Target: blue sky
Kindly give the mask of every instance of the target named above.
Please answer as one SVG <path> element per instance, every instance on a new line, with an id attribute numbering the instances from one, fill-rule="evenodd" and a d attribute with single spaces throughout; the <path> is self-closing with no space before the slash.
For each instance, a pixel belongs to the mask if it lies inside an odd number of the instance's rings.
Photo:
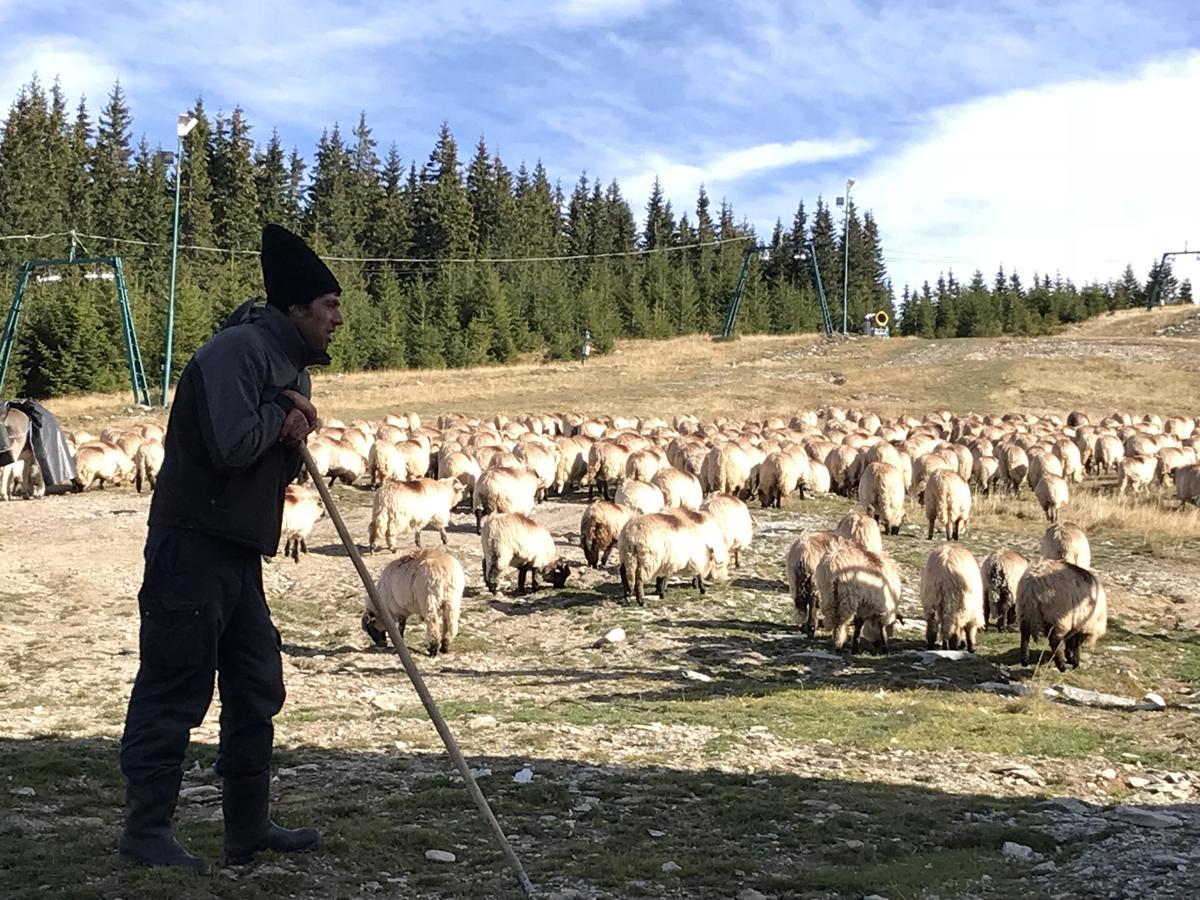
<path id="1" fill-rule="evenodd" d="M 57 74 L 72 100 L 85 93 L 94 113 L 118 76 L 129 94 L 137 133 L 170 147 L 175 115 L 201 93 L 210 111 L 244 108 L 261 142 L 275 126 L 287 144 L 310 154 L 322 127 L 338 122 L 348 131 L 363 109 L 382 145 L 395 141 L 404 159 L 425 160 L 442 119 L 448 121 L 467 157 L 481 133 L 511 167 L 540 158 L 568 190 L 583 169 L 605 181 L 617 177 L 639 212 L 656 173 L 679 211 L 692 208 L 700 182 L 766 234 L 777 216 L 789 222 L 799 199 L 833 198 L 853 176 L 855 202 L 876 212 L 896 288 L 952 268 L 964 279 L 974 269 L 1055 270 L 1079 281 L 1116 276 L 1129 260 L 1141 276 L 1160 251 L 1200 243 L 1200 167 L 1195 165 L 1200 91 L 1200 8 L 1186 0 L 953 2 L 830 0 L 718 3 L 671 0 L 569 0 L 419 3 L 159 0 L 106 3 L 0 1 L 0 97 L 10 99 L 35 70 L 46 83 Z M 1200 263 L 1178 263 L 1180 274 L 1200 274 Z"/>

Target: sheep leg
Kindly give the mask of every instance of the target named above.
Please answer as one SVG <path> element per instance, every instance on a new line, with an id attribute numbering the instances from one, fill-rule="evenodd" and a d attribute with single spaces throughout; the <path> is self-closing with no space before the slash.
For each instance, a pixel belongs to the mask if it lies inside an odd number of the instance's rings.
<path id="1" fill-rule="evenodd" d="M 1061 672 L 1065 672 L 1066 668 L 1066 643 L 1065 639 L 1056 628 L 1050 630 L 1048 637 L 1049 647 L 1052 653 L 1055 666 Z"/>
<path id="2" fill-rule="evenodd" d="M 1071 635 L 1066 641 L 1066 656 L 1067 660 L 1073 669 L 1078 669 L 1080 662 L 1080 658 L 1079 654 L 1080 648 L 1085 638 L 1083 634 Z"/>
<path id="3" fill-rule="evenodd" d="M 536 567 L 530 566 L 530 590 L 534 592 L 538 591 L 540 587 L 538 580 L 538 571 Z"/>
<path id="4" fill-rule="evenodd" d="M 962 519 L 956 519 L 954 523 L 953 534 L 953 541 L 960 541 L 960 532 L 962 525 Z"/>
<path id="5" fill-rule="evenodd" d="M 974 654 L 975 652 L 975 645 L 976 629 L 974 625 L 968 625 L 965 630 L 965 642 L 967 652 Z"/>
<path id="6" fill-rule="evenodd" d="M 445 525 L 439 525 L 438 529 L 440 537 L 444 546 L 448 545 L 448 537 Z"/>
<path id="7" fill-rule="evenodd" d="M 655 592 L 660 599 L 665 599 L 666 583 L 666 578 L 661 576 L 656 579 L 656 585 Z"/>
<path id="8" fill-rule="evenodd" d="M 592 542 L 589 540 L 587 535 L 581 535 L 581 543 L 585 558 L 586 563 L 589 568 L 598 568 L 597 564 L 598 560 L 598 554 Z"/>
<path id="9" fill-rule="evenodd" d="M 498 585 L 498 566 L 493 566 L 490 573 L 486 555 L 483 562 L 483 571 L 485 585 L 493 596 L 497 595 Z"/>
<path id="10" fill-rule="evenodd" d="M 1020 663 L 1024 666 L 1029 664 L 1029 645 L 1031 634 L 1031 629 L 1027 622 L 1022 622 L 1020 626 Z"/>
<path id="11" fill-rule="evenodd" d="M 706 592 L 706 588 L 704 582 L 704 580 L 702 576 L 697 575 L 695 581 L 700 594 L 705 596 Z"/>
<path id="12" fill-rule="evenodd" d="M 475 509 L 476 525 L 476 533 L 479 534 L 481 533 L 481 522 L 483 515 L 481 509 Z"/>
<path id="13" fill-rule="evenodd" d="M 528 569 L 526 565 L 518 565 L 518 593 L 523 594 L 526 592 L 526 574 Z"/>
<path id="14" fill-rule="evenodd" d="M 937 631 L 935 615 L 930 614 L 926 620 L 926 641 L 928 650 L 933 650 L 936 646 L 936 637 Z"/>
<path id="15" fill-rule="evenodd" d="M 740 548 L 734 548 L 733 552 L 734 564 L 735 569 L 740 569 Z"/>
<path id="16" fill-rule="evenodd" d="M 898 535 L 900 530 L 900 524 L 892 525 L 889 530 L 891 535 L 894 536 Z"/>
<path id="17" fill-rule="evenodd" d="M 622 601 L 628 601 L 630 594 L 630 580 L 629 575 L 625 561 L 622 561 L 619 567 L 622 589 Z"/>
<path id="18" fill-rule="evenodd" d="M 832 627 L 832 645 L 835 652 L 842 652 L 845 646 L 848 634 L 849 622 L 842 622 Z"/>
<path id="19" fill-rule="evenodd" d="M 930 518 L 928 522 L 928 530 L 927 539 L 932 541 L 934 532 L 935 520 L 932 518 Z"/>
<path id="20" fill-rule="evenodd" d="M 851 645 L 851 653 L 857 655 L 859 652 L 860 638 L 863 625 L 863 620 L 856 616 L 853 622 L 853 631 Z"/>
<path id="21" fill-rule="evenodd" d="M 992 609 L 991 602 L 992 592 L 990 588 L 985 588 L 983 600 L 984 620 L 984 629 L 986 630 L 990 621 L 992 620 Z M 996 623 L 999 628 L 1000 622 L 1000 615 L 997 610 Z"/>
<path id="22" fill-rule="evenodd" d="M 877 644 L 883 655 L 888 655 L 890 651 L 888 640 L 887 628 L 883 627 L 881 619 L 880 621 L 880 638 Z"/>
<path id="23" fill-rule="evenodd" d="M 611 554 L 614 548 L 617 546 L 615 542 L 609 545 L 604 551 L 600 564 L 595 568 L 602 568 L 607 566 Z"/>
<path id="24" fill-rule="evenodd" d="M 418 528 L 414 529 L 414 538 L 415 544 L 419 549 L 422 545 L 421 540 L 421 530 L 418 526 Z"/>

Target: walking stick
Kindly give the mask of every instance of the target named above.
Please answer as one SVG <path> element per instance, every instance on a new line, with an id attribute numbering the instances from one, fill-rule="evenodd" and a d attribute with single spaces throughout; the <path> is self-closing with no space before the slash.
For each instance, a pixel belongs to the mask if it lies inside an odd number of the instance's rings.
<path id="1" fill-rule="evenodd" d="M 469 794 L 491 829 L 526 896 L 532 894 L 533 886 L 525 872 L 521 863 L 479 787 L 455 739 L 432 697 L 405 644 L 391 611 L 381 601 L 372 578 L 359 552 L 307 447 L 301 444 L 300 449 L 305 467 L 316 486 L 327 511 L 363 583 L 376 614 L 382 622 L 425 709 L 442 739 L 451 758 L 459 770 Z"/>

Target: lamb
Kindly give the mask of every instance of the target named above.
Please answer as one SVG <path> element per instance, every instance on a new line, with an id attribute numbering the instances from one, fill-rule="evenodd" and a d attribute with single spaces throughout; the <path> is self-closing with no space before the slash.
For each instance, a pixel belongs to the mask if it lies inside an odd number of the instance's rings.
<path id="1" fill-rule="evenodd" d="M 1069 493 L 1068 484 L 1065 478 L 1048 473 L 1047 472 L 1039 480 L 1035 489 L 1035 494 L 1048 521 L 1053 522 L 1057 521 L 1058 511 L 1069 502 Z"/>
<path id="2" fill-rule="evenodd" d="M 382 536 L 390 552 L 395 552 L 397 535 L 412 530 L 416 546 L 421 547 L 420 530 L 429 525 L 436 527 L 444 545 L 448 543 L 446 529 L 449 524 L 451 511 L 462 497 L 463 485 L 457 478 L 435 479 L 424 478 L 412 481 L 388 480 L 375 495 L 369 532 L 369 545 L 372 552 L 376 549 L 378 540 Z"/>
<path id="3" fill-rule="evenodd" d="M 860 634 L 867 623 L 878 636 L 876 644 L 884 653 L 888 652 L 888 631 L 896 623 L 900 589 L 899 570 L 890 558 L 866 550 L 854 542 L 843 538 L 836 541 L 822 558 L 815 571 L 814 578 L 821 601 L 821 611 L 826 625 L 831 631 L 834 651 L 841 652 L 845 646 L 848 633 L 853 625 L 851 653 L 858 653 Z"/>
<path id="4" fill-rule="evenodd" d="M 135 474 L 135 485 L 138 493 L 142 492 L 143 482 L 147 483 L 150 490 L 154 490 L 158 474 L 163 464 L 165 452 L 163 443 L 159 440 L 150 438 L 143 441 L 139 446 L 134 458 Z"/>
<path id="5" fill-rule="evenodd" d="M 40 468 L 34 460 L 23 456 L 7 466 L 0 468 L 0 501 L 9 501 L 18 491 L 26 500 L 40 498 L 45 495 L 45 482 Z"/>
<path id="6" fill-rule="evenodd" d="M 620 568 L 624 600 L 628 601 L 631 590 L 639 605 L 644 605 L 644 584 L 649 579 L 654 579 L 657 596 L 665 598 L 667 578 L 676 575 L 687 575 L 701 594 L 705 594 L 704 579 L 711 577 L 720 565 L 720 556 L 725 550 L 721 537 L 706 532 L 702 526 L 690 520 L 690 516 L 704 516 L 681 509 L 669 512 L 634 517 L 622 528 L 619 537 Z"/>
<path id="7" fill-rule="evenodd" d="M 799 488 L 801 499 L 804 499 L 804 484 L 808 469 L 806 456 L 776 451 L 767 455 L 760 467 L 758 482 L 758 497 L 763 508 L 781 508 L 783 500 Z"/>
<path id="8" fill-rule="evenodd" d="M 840 520 L 836 529 L 836 534 L 854 540 L 871 552 L 882 553 L 882 536 L 878 523 L 870 516 L 860 511 L 853 510 Z"/>
<path id="9" fill-rule="evenodd" d="M 1016 623 L 1016 607 L 1015 602 L 1017 586 L 1020 578 L 1030 564 L 1022 555 L 1010 549 L 1004 548 L 988 554 L 981 563 L 981 576 L 984 593 L 983 604 L 985 629 L 988 622 L 994 620 L 998 629 L 1010 632 Z"/>
<path id="10" fill-rule="evenodd" d="M 580 527 L 580 541 L 588 566 L 597 569 L 606 566 L 611 552 L 617 546 L 621 529 L 636 513 L 632 508 L 613 502 L 600 500 L 588 504 L 582 515 Z"/>
<path id="11" fill-rule="evenodd" d="M 487 517 L 482 526 L 483 572 L 485 585 L 494 596 L 497 592 L 500 573 L 511 566 L 518 570 L 518 593 L 526 593 L 526 576 L 530 577 L 530 590 L 539 590 L 538 577 L 542 576 L 556 588 L 562 588 L 570 573 L 569 563 L 561 559 L 549 530 L 522 513 L 495 513 Z"/>
<path id="12" fill-rule="evenodd" d="M 666 506 L 662 491 L 655 485 L 642 481 L 626 478 L 615 491 L 614 502 L 633 508 L 638 514 L 648 514 L 660 512 Z"/>
<path id="13" fill-rule="evenodd" d="M 536 475 L 526 468 L 499 467 L 486 470 L 477 480 L 473 494 L 472 506 L 476 519 L 477 533 L 481 533 L 481 524 L 484 516 L 493 513 L 516 513 L 529 514 L 533 512 L 539 482 Z"/>
<path id="14" fill-rule="evenodd" d="M 970 490 L 966 480 L 954 470 L 941 469 L 932 473 L 926 486 L 924 500 L 924 505 L 928 528 L 928 539 L 932 539 L 936 523 L 944 526 L 946 540 L 960 540 L 960 534 L 970 517 L 972 502 Z"/>
<path id="15" fill-rule="evenodd" d="M 284 557 L 291 557 L 298 565 L 300 552 L 307 554 L 307 540 L 315 524 L 324 514 L 324 509 L 317 492 L 313 489 L 291 483 L 286 489 L 283 506 L 281 537 Z"/>
<path id="16" fill-rule="evenodd" d="M 973 555 L 961 545 L 947 543 L 932 550 L 922 571 L 920 591 L 923 612 L 926 622 L 926 640 L 928 649 L 956 650 L 964 647 L 969 652 L 974 653 L 976 632 L 985 625 L 984 595 L 980 569 Z"/>
<path id="17" fill-rule="evenodd" d="M 403 637 L 408 617 L 418 617 L 424 620 L 427 652 L 432 657 L 440 653 L 447 653 L 458 632 L 465 576 L 462 566 L 457 559 L 441 548 L 413 550 L 390 562 L 377 579 L 377 593 L 397 622 L 399 632 Z M 362 619 L 362 627 L 378 647 L 387 647 L 387 635 L 379 626 L 374 609 L 368 600 Z"/>
<path id="18" fill-rule="evenodd" d="M 796 618 L 802 632 L 811 638 L 817 629 L 819 604 L 814 581 L 814 573 L 821 560 L 839 537 L 838 533 L 830 531 L 804 531 L 790 546 L 786 562 L 786 576 Z"/>
<path id="19" fill-rule="evenodd" d="M 753 535 L 753 521 L 745 503 L 733 496 L 722 493 L 716 493 L 709 496 L 703 505 L 702 510 L 712 515 L 724 536 L 726 549 L 733 559 L 735 568 L 740 568 L 740 550 L 750 546 Z"/>
<path id="20" fill-rule="evenodd" d="M 1020 663 L 1028 666 L 1030 638 L 1047 634 L 1055 665 L 1061 671 L 1065 671 L 1068 662 L 1074 669 L 1079 667 L 1081 646 L 1093 646 L 1107 631 L 1107 607 L 1105 591 L 1097 575 L 1090 570 L 1061 560 L 1042 560 L 1030 566 L 1019 581 L 1016 598 L 1017 614 L 1021 634 Z"/>
<path id="21" fill-rule="evenodd" d="M 904 517 L 905 492 L 902 475 L 899 469 L 886 463 L 872 463 L 865 469 L 858 488 L 858 497 L 864 508 L 887 532 L 893 535 L 898 534 Z"/>
<path id="22" fill-rule="evenodd" d="M 691 473 L 671 467 L 664 467 L 657 472 L 651 482 L 663 493 L 666 507 L 674 507 L 699 510 L 703 502 L 703 491 L 699 479 Z"/>
<path id="23" fill-rule="evenodd" d="M 1040 542 L 1040 553 L 1045 560 L 1063 560 L 1084 568 L 1090 568 L 1090 545 L 1085 533 L 1079 526 L 1069 522 L 1057 522 L 1046 530 Z"/>

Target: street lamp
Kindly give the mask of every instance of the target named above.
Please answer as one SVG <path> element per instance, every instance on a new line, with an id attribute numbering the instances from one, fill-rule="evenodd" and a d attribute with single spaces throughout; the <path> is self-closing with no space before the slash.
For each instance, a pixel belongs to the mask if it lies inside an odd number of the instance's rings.
<path id="1" fill-rule="evenodd" d="M 849 249 L 848 238 L 848 226 L 850 210 L 850 191 L 855 183 L 854 179 L 848 179 L 846 185 L 846 193 L 844 197 L 844 231 L 843 239 L 844 249 L 843 298 L 843 311 L 842 334 L 848 334 L 848 253 Z M 843 198 L 838 198 L 841 202 Z"/>
<path id="2" fill-rule="evenodd" d="M 179 222 L 181 171 L 183 140 L 196 126 L 199 120 L 187 112 L 177 117 L 177 150 L 174 157 L 175 169 L 175 190 L 171 263 L 169 281 L 169 295 L 164 362 L 162 397 L 161 405 L 165 408 L 168 404 L 173 338 L 175 291 Z"/>

